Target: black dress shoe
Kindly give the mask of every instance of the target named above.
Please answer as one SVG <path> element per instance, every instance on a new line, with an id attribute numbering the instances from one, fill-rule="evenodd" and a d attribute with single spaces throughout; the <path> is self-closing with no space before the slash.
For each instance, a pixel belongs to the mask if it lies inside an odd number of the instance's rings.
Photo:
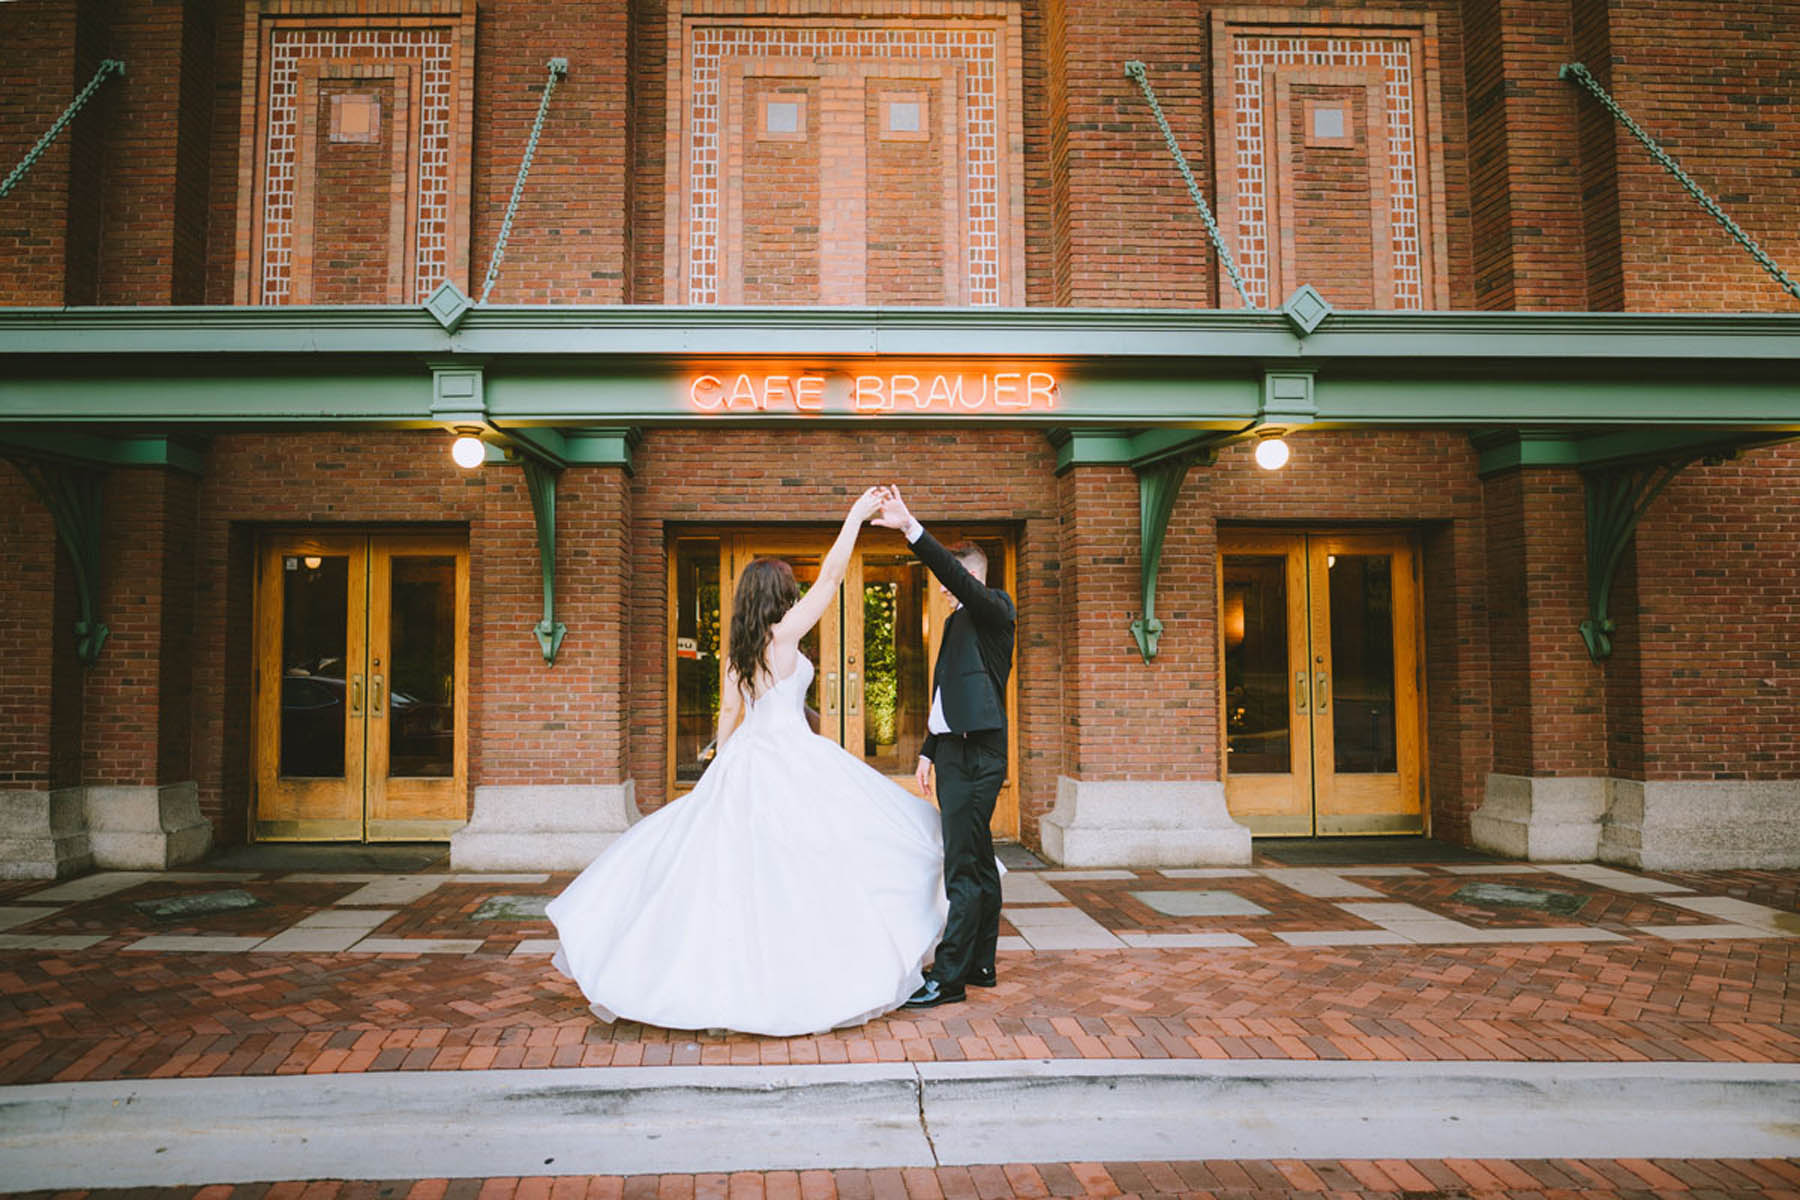
<path id="1" fill-rule="evenodd" d="M 963 979 L 963 983 L 967 986 L 973 986 L 985 988 L 996 987 L 997 979 L 994 969 L 990 968 L 983 970 L 977 969 Z"/>
<path id="2" fill-rule="evenodd" d="M 904 1003 L 902 1007 L 909 1009 L 926 1008 L 948 1003 L 962 1002 L 965 998 L 963 986 L 946 987 L 934 979 L 928 979 Z"/>

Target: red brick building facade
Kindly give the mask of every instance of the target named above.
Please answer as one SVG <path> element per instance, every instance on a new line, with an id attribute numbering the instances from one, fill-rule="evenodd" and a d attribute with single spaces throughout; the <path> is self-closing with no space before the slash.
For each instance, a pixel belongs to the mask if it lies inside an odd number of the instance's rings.
<path id="1" fill-rule="evenodd" d="M 0 204 L 0 643 L 0 875 L 169 865 L 247 838 L 447 839 L 468 866 L 580 865 L 638 814 L 676 799 L 701 771 L 719 626 L 746 555 L 780 552 L 803 566 L 863 485 L 897 483 L 927 523 L 982 539 L 1020 606 L 1011 771 L 996 829 L 1068 864 L 1237 862 L 1257 835 L 1424 832 L 1521 856 L 1668 865 L 1790 865 L 1800 860 L 1800 449 L 1800 306 L 1560 66 L 1580 60 L 1779 263 L 1799 263 L 1800 26 L 1783 0 L 1694 7 L 1653 0 L 1396 0 L 1322 7 L 1185 2 L 1130 9 L 1083 0 L 247 0 L 18 0 L 0 7 L 0 166 L 17 163 L 107 59 L 122 62 Z M 817 647 L 822 731 L 897 776 L 909 774 L 936 612 L 902 548 L 873 536 Z M 1232 253 L 1245 309 L 1126 62 L 1140 61 Z M 453 465 L 449 434 L 464 428 L 489 443 L 485 466 Z M 1280 471 L 1252 465 L 1253 442 L 1280 432 L 1293 452 Z M 540 105 L 545 116 L 515 215 L 507 207 Z M 1286 301 L 1305 286 L 1324 299 L 1322 323 Z"/>

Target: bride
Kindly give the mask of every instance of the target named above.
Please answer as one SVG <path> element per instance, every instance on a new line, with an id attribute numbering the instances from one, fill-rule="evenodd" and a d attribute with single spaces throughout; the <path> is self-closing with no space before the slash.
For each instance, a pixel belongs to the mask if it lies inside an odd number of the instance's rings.
<path id="1" fill-rule="evenodd" d="M 834 602 L 862 524 L 879 509 L 883 490 L 872 487 L 855 500 L 814 584 L 803 597 L 787 562 L 765 557 L 749 564 L 736 589 L 718 726 L 718 752 L 693 791 L 642 819 L 608 847 L 546 909 L 562 943 L 552 963 L 578 983 L 598 1015 L 678 1029 L 727 1029 L 778 1036 L 813 1033 L 860 1023 L 899 1006 L 922 984 L 922 964 L 938 939 L 946 914 L 939 818 L 933 807 L 808 727 L 803 710 L 814 668 L 798 645 Z"/>

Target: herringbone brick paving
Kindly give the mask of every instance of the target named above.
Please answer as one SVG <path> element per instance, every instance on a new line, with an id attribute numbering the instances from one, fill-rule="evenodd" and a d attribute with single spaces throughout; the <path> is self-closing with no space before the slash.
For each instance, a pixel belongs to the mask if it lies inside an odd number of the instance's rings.
<path id="1" fill-rule="evenodd" d="M 320 1180 L 181 1188 L 14 1193 L 23 1200 L 454 1200 L 1002 1200 L 1009 1197 L 1189 1197 L 1198 1200 L 1267 1200 L 1312 1195 L 1343 1200 L 1424 1200 L 1429 1197 L 1478 1198 L 1482 1200 L 1648 1200 L 1678 1196 L 1707 1200 L 1792 1200 L 1800 1195 L 1800 1165 L 1786 1160 L 1579 1159 L 1535 1160 L 1468 1159 L 1296 1160 L 1179 1162 L 1004 1164 L 963 1167 L 743 1172 L 724 1174 L 397 1180 Z"/>
<path id="2" fill-rule="evenodd" d="M 570 878 L 488 884 L 449 880 L 383 920 L 382 936 L 467 936 L 481 947 L 471 954 L 240 953 L 126 950 L 144 932 L 274 932 L 249 918 L 287 920 L 358 886 L 288 877 L 221 883 L 153 880 L 100 899 L 68 905 L 9 932 L 78 929 L 113 932 L 86 950 L 0 951 L 0 1083 L 156 1077 L 566 1066 L 625 1066 L 1124 1057 L 1569 1061 L 1800 1061 L 1800 940 L 1776 936 L 1674 941 L 1632 930 L 1635 924 L 1707 924 L 1714 919 L 1648 897 L 1545 874 L 1506 881 L 1588 896 L 1574 916 L 1479 910 L 1447 898 L 1471 878 L 1421 870 L 1416 875 L 1352 877 L 1380 894 L 1485 927 L 1605 926 L 1621 941 L 1304 948 L 1264 942 L 1242 949 L 1139 949 L 1002 952 L 998 988 L 970 990 L 967 1002 L 814 1037 L 715 1036 L 594 1020 L 578 990 L 540 955 L 512 955 L 520 940 L 554 933 L 543 920 L 480 922 L 471 913 L 490 895 L 554 895 Z M 1350 929 L 1368 926 L 1330 903 L 1253 878 L 1174 880 L 1143 871 L 1135 879 L 1055 879 L 1057 889 L 1104 924 L 1131 920 L 1131 928 L 1227 930 L 1263 936 L 1297 912 Z M 1129 896 L 1129 891 L 1227 888 L 1271 906 L 1270 917 L 1166 918 Z M 136 912 L 132 900 L 241 886 L 270 907 L 157 923 Z M 1657 877 L 1716 896 L 1793 901 L 1795 872 L 1699 872 Z M 43 883 L 7 888 L 16 904 Z"/>

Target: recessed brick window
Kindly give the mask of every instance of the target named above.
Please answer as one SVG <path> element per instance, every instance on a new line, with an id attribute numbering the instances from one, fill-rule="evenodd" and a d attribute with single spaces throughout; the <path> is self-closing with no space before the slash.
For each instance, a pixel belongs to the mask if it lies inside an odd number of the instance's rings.
<path id="1" fill-rule="evenodd" d="M 888 141 L 929 141 L 927 92 L 922 91 L 887 92 L 881 98 L 881 139 Z"/>
<path id="2" fill-rule="evenodd" d="M 772 93 L 761 96 L 758 136 L 761 140 L 776 141 L 804 141 L 806 137 L 806 96 L 799 93 Z"/>
<path id="3" fill-rule="evenodd" d="M 1309 100 L 1305 102 L 1306 145 L 1310 147 L 1354 147 L 1357 142 L 1350 122 L 1349 106 L 1339 102 Z"/>
<path id="4" fill-rule="evenodd" d="M 330 96 L 329 138 L 332 143 L 374 143 L 380 141 L 380 124 L 381 106 L 379 96 L 368 93 L 340 93 Z"/>

